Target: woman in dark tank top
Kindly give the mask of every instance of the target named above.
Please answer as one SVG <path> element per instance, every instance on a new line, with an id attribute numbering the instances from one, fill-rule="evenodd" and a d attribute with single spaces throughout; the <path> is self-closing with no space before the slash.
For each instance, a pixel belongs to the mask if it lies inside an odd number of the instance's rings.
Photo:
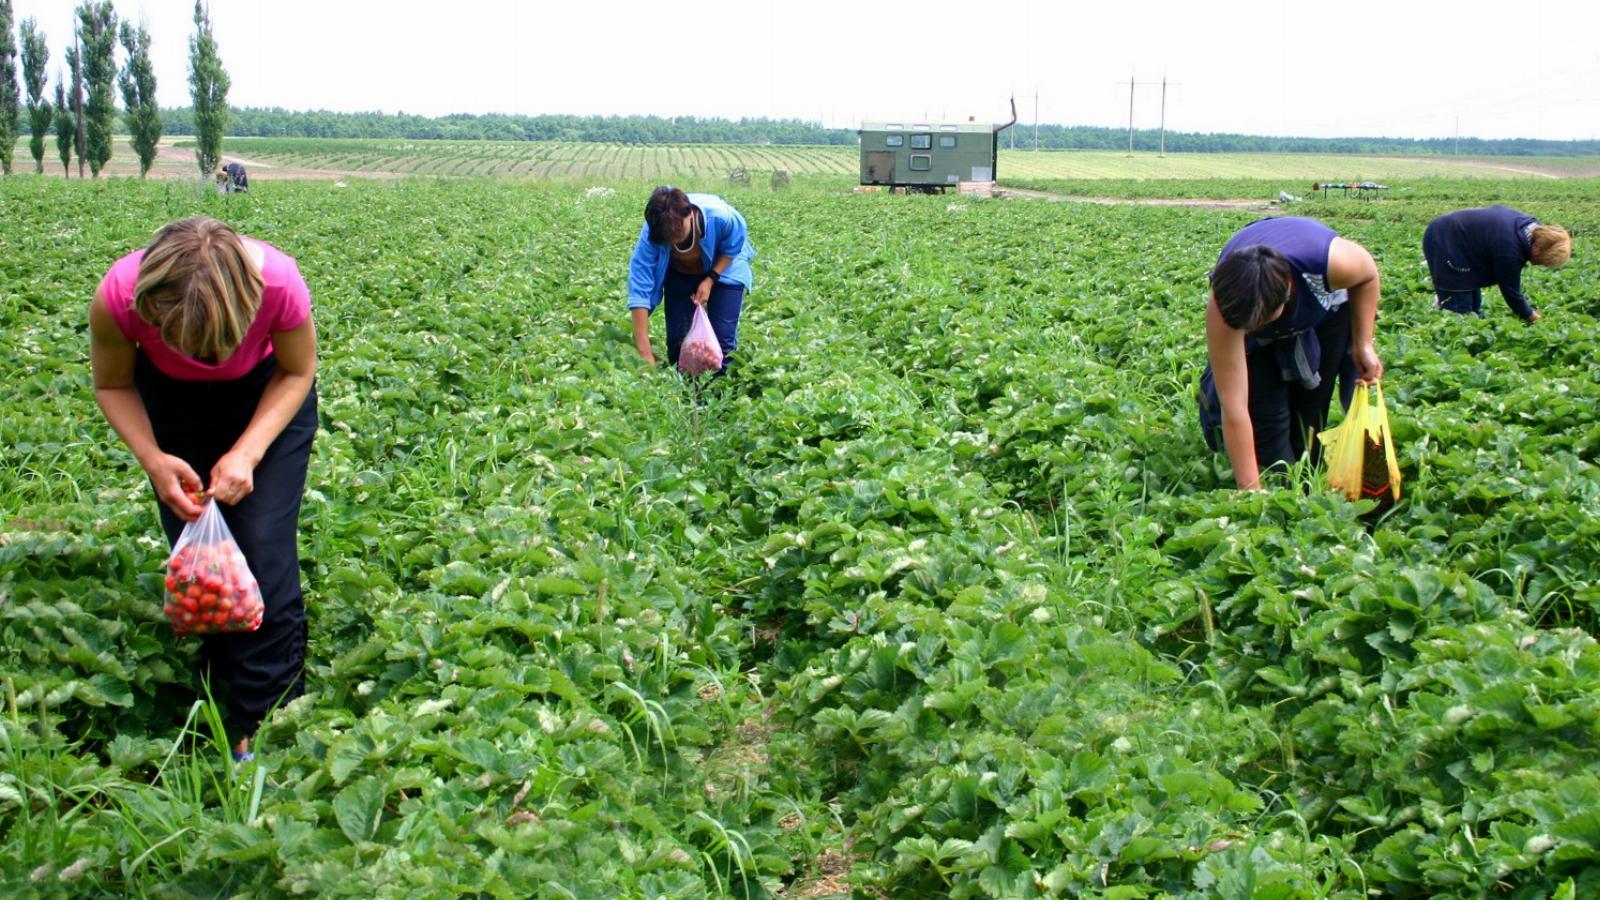
<path id="1" fill-rule="evenodd" d="M 1308 435 L 1324 428 L 1336 380 L 1343 381 L 1346 398 L 1356 378 L 1376 383 L 1384 370 L 1374 344 L 1375 318 L 1380 295 L 1379 273 L 1369 251 L 1309 218 L 1284 217 L 1259 220 L 1238 231 L 1225 246 L 1211 275 L 1206 324 L 1209 363 L 1203 375 L 1200 394 L 1201 420 L 1209 444 L 1226 448 L 1239 489 L 1260 490 L 1262 469 L 1288 465 L 1314 446 Z"/>

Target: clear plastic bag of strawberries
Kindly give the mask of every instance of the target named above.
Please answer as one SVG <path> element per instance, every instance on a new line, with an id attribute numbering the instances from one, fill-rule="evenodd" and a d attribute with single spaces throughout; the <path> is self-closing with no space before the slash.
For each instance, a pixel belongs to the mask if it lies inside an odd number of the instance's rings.
<path id="1" fill-rule="evenodd" d="M 201 517 L 185 526 L 167 562 L 163 611 L 178 636 L 255 631 L 262 622 L 264 607 L 259 587 L 231 533 L 214 499 L 206 499 Z"/>
<path id="2" fill-rule="evenodd" d="M 679 356 L 679 369 L 692 378 L 707 372 L 721 371 L 724 363 L 724 356 L 717 337 L 703 306 L 696 305 L 690 328 L 681 346 Z"/>

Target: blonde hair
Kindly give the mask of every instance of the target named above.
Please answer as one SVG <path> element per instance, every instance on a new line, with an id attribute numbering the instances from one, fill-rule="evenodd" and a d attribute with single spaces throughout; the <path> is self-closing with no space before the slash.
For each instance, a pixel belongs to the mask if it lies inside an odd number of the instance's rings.
<path id="1" fill-rule="evenodd" d="M 1569 234 L 1561 227 L 1540 224 L 1534 227 L 1531 236 L 1531 261 L 1538 265 L 1556 268 L 1566 263 L 1571 257 L 1571 240 Z"/>
<path id="2" fill-rule="evenodd" d="M 239 236 L 226 224 L 204 216 L 169 223 L 157 233 L 141 259 L 134 300 L 135 310 L 142 320 L 158 328 L 163 342 L 176 351 L 198 359 L 219 359 L 230 354 L 242 343 L 261 305 L 264 282 Z"/>

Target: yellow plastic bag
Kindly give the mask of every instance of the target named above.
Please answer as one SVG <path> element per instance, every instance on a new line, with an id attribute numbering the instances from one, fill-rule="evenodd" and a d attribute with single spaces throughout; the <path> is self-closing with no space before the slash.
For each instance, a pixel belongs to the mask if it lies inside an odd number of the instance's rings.
<path id="1" fill-rule="evenodd" d="M 1401 478 L 1387 412 L 1380 383 L 1369 385 L 1359 382 L 1345 417 L 1339 426 L 1322 432 L 1319 436 L 1324 445 L 1329 484 L 1352 500 L 1368 497 L 1378 500 L 1381 508 L 1386 508 L 1401 497 Z"/>

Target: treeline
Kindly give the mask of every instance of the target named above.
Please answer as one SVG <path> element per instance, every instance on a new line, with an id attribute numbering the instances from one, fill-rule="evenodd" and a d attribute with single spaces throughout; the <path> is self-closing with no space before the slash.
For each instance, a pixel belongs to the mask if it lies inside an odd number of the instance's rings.
<path id="1" fill-rule="evenodd" d="M 689 117 L 536 115 L 457 114 L 434 118 L 417 115 L 370 112 L 292 111 L 279 108 L 235 108 L 229 116 L 228 134 L 235 136 L 275 137 L 386 138 L 462 140 L 559 141 L 652 144 L 712 143 L 721 144 L 777 144 L 806 145 L 855 143 L 855 133 L 798 120 L 747 118 L 732 120 Z M 187 107 L 162 110 L 168 135 L 193 134 L 192 113 Z"/>
<path id="2" fill-rule="evenodd" d="M 745 118 L 736 120 L 691 117 L 458 114 L 440 117 L 372 112 L 291 111 L 279 108 L 241 108 L 230 111 L 228 133 L 237 136 L 601 142 L 639 144 L 759 144 L 854 145 L 857 132 L 794 119 Z M 1500 140 L 1461 138 L 1415 139 L 1373 137 L 1320 138 L 1169 132 L 1164 136 L 1167 151 L 1196 153 L 1247 152 L 1415 155 L 1575 156 L 1600 155 L 1600 141 Z M 1086 126 L 1040 125 L 1036 131 L 1041 149 L 1126 150 L 1129 141 L 1126 129 Z M 193 134 L 192 114 L 186 107 L 162 110 L 167 134 Z M 1001 135 L 1003 147 L 1033 148 L 1035 127 L 1021 124 Z M 1135 130 L 1135 150 L 1152 151 L 1161 146 L 1159 131 Z"/>
<path id="3" fill-rule="evenodd" d="M 1372 137 L 1320 138 L 1302 137 L 1277 137 L 1222 133 L 1190 133 L 1169 131 L 1165 135 L 1165 149 L 1172 152 L 1203 153 L 1238 152 L 1408 155 L 1450 155 L 1456 153 L 1478 156 L 1581 156 L 1600 155 L 1600 140 L 1560 141 L 1517 138 L 1513 139 L 1447 138 L 1419 139 Z M 1128 130 L 1104 127 L 1039 125 L 1037 131 L 1040 149 L 1127 150 Z M 1033 125 L 1017 125 L 1014 133 L 1002 133 L 1002 147 L 1031 148 L 1036 145 Z M 1161 146 L 1162 134 L 1156 130 L 1134 130 L 1134 148 L 1138 151 L 1154 151 Z"/>

